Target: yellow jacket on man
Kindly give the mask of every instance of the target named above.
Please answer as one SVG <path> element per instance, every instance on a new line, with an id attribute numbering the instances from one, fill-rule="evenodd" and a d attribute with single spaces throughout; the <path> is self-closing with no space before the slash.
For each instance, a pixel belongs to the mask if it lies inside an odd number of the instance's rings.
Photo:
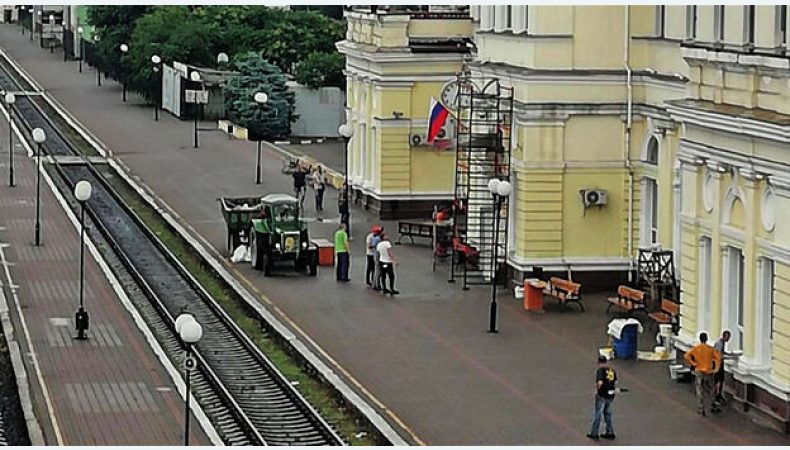
<path id="1" fill-rule="evenodd" d="M 715 373 L 719 370 L 721 363 L 721 357 L 714 347 L 702 343 L 697 345 L 687 352 L 684 356 L 685 361 L 697 371 L 702 373 L 709 374 Z"/>

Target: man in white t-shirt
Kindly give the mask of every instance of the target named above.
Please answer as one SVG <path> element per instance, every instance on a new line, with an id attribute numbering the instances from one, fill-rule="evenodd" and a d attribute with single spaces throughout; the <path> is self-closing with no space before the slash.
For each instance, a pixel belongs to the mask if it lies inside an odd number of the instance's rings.
<path id="1" fill-rule="evenodd" d="M 377 245 L 376 250 L 379 256 L 381 275 L 381 286 L 385 295 L 388 293 L 393 296 L 400 293 L 394 288 L 395 280 L 394 266 L 398 265 L 399 263 L 396 257 L 395 257 L 392 244 L 385 233 L 382 233 L 381 240 Z M 386 282 L 388 276 L 389 278 L 389 291 L 386 287 Z"/>

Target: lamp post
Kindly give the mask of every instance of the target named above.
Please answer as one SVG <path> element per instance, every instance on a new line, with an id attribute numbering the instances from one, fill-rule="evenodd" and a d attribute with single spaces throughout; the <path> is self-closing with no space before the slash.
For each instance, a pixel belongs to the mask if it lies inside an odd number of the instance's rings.
<path id="1" fill-rule="evenodd" d="M 261 184 L 261 137 L 260 132 L 257 133 L 257 145 L 256 184 Z M 268 95 L 263 92 L 258 92 L 254 94 L 254 100 L 262 109 L 268 101 Z"/>
<path id="2" fill-rule="evenodd" d="M 200 112 L 202 112 L 202 104 L 198 105 L 196 97 L 196 106 L 194 126 L 194 148 L 199 148 L 198 133 L 198 124 L 199 120 Z M 201 82 L 201 78 L 200 73 L 196 71 L 192 71 L 190 74 L 191 81 L 196 82 Z"/>
<path id="3" fill-rule="evenodd" d="M 487 185 L 493 197 L 495 217 L 494 222 L 494 237 L 492 261 L 491 266 L 491 284 L 492 288 L 490 309 L 489 314 L 489 327 L 488 332 L 493 333 L 497 333 L 497 286 L 496 280 L 497 266 L 497 255 L 499 243 L 499 230 L 501 207 L 504 199 L 509 196 L 512 188 L 511 184 L 505 180 L 500 180 L 496 178 L 492 178 Z"/>
<path id="4" fill-rule="evenodd" d="M 11 93 L 7 93 L 5 96 L 5 101 L 8 107 L 9 111 L 9 121 L 8 119 L 9 127 L 9 186 L 13 187 L 15 185 L 14 176 L 14 171 L 13 150 L 14 150 L 12 125 L 13 121 L 13 106 L 15 102 L 15 96 Z"/>
<path id="5" fill-rule="evenodd" d="M 98 61 L 97 57 L 96 60 L 94 64 L 96 68 L 97 74 L 97 86 L 101 87 L 101 71 L 99 67 Z M 98 34 L 94 34 L 93 39 L 97 46 L 101 38 Z M 96 53 L 98 54 L 98 50 Z"/>
<path id="6" fill-rule="evenodd" d="M 184 363 L 185 375 L 185 420 L 184 445 L 189 447 L 190 398 L 190 376 L 191 372 L 196 366 L 196 362 L 192 354 L 192 346 L 201 340 L 203 332 L 201 325 L 189 314 L 182 314 L 177 317 L 175 324 L 176 331 L 185 345 L 186 351 Z"/>
<path id="7" fill-rule="evenodd" d="M 85 223 L 85 206 L 91 195 L 92 191 L 92 186 L 87 180 L 81 180 L 76 185 L 74 191 L 74 195 L 80 204 L 80 271 L 79 294 L 79 307 L 75 315 L 75 326 L 77 331 L 77 335 L 76 339 L 82 340 L 87 339 L 85 332 L 89 327 L 89 316 L 84 307 L 84 245 Z"/>
<path id="8" fill-rule="evenodd" d="M 41 149 L 42 145 L 46 140 L 46 133 L 40 128 L 35 128 L 32 132 L 33 141 L 37 144 L 36 157 L 36 207 L 35 212 L 34 239 L 36 247 L 40 245 L 40 191 Z"/>
<path id="9" fill-rule="evenodd" d="M 220 52 L 217 56 L 217 68 L 218 70 L 221 64 L 226 64 L 229 62 L 229 58 L 227 54 L 223 52 Z"/>
<path id="10" fill-rule="evenodd" d="M 34 8 L 31 7 L 28 11 L 29 12 L 31 28 L 30 33 L 30 40 L 33 41 L 34 29 L 34 22 L 35 24 L 34 17 Z"/>
<path id="11" fill-rule="evenodd" d="M 122 78 L 122 101 L 126 103 L 127 86 L 126 84 L 125 73 L 121 74 Z M 123 72 L 123 59 L 127 53 L 129 49 L 128 45 L 124 43 L 120 45 L 120 50 L 122 53 L 121 69 Z"/>
<path id="12" fill-rule="evenodd" d="M 159 77 L 160 82 L 154 99 L 154 120 L 157 121 L 159 120 L 159 99 L 161 95 L 161 74 L 160 76 L 161 58 L 155 54 L 151 56 L 151 61 L 153 65 L 152 69 L 156 77 Z"/>
<path id="13" fill-rule="evenodd" d="M 42 10 L 37 10 L 37 15 L 39 18 L 38 22 L 42 25 L 41 26 L 39 30 L 39 40 L 40 48 L 43 48 L 43 15 Z"/>
<path id="14" fill-rule="evenodd" d="M 351 237 L 350 222 L 350 204 L 349 199 L 348 166 L 348 148 L 350 140 L 353 137 L 354 131 L 352 127 L 345 123 L 339 126 L 338 132 L 343 139 L 345 148 L 344 155 L 344 176 L 343 195 L 344 199 L 340 206 L 341 222 L 345 223 L 348 236 Z"/>
<path id="15" fill-rule="evenodd" d="M 53 38 L 54 32 L 55 16 L 52 14 L 49 15 L 50 31 L 50 39 L 51 43 L 50 48 L 50 53 L 54 53 L 54 36 Z"/>
<path id="16" fill-rule="evenodd" d="M 80 46 L 79 67 L 79 73 L 82 73 L 82 63 L 84 56 L 84 42 L 83 35 L 84 29 L 82 26 L 78 26 L 77 30 L 79 37 Z"/>

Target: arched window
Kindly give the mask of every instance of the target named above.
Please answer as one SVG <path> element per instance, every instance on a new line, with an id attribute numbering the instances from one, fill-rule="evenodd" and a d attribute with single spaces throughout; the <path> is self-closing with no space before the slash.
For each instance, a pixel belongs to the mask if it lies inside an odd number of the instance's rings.
<path id="1" fill-rule="evenodd" d="M 656 165 L 658 164 L 659 150 L 658 140 L 654 136 L 650 138 L 648 143 L 645 161 L 646 162 Z"/>

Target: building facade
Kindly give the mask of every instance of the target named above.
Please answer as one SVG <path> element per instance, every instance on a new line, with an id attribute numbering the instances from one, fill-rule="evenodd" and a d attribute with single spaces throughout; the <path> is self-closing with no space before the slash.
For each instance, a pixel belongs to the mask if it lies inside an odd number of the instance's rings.
<path id="1" fill-rule="evenodd" d="M 682 285 L 680 347 L 692 346 L 701 330 L 716 336 L 726 329 L 733 331 L 732 349 L 744 352 L 737 362 L 729 365 L 730 383 L 736 399 L 787 431 L 790 420 L 790 225 L 783 223 L 781 211 L 790 208 L 790 74 L 787 25 L 788 6 L 560 6 L 472 5 L 477 55 L 470 67 L 475 75 L 500 79 L 516 89 L 511 173 L 515 190 L 510 217 L 509 265 L 518 273 L 529 273 L 535 265 L 551 271 L 573 270 L 578 278 L 586 272 L 629 273 L 639 248 L 671 248 Z M 585 206 L 583 194 L 591 189 L 605 194 L 606 204 Z"/>
<path id="2" fill-rule="evenodd" d="M 344 13 L 348 23 L 347 38 L 337 44 L 338 50 L 346 56 L 347 94 L 347 121 L 354 133 L 348 148 L 349 179 L 354 201 L 370 207 L 383 218 L 404 217 L 429 217 L 434 204 L 449 202 L 453 187 L 454 153 L 449 140 L 444 148 L 426 144 L 426 136 L 431 98 L 438 98 L 444 84 L 454 79 L 469 51 L 467 43 L 472 37 L 472 24 L 468 12 L 452 9 L 423 11 L 356 7 Z"/>

